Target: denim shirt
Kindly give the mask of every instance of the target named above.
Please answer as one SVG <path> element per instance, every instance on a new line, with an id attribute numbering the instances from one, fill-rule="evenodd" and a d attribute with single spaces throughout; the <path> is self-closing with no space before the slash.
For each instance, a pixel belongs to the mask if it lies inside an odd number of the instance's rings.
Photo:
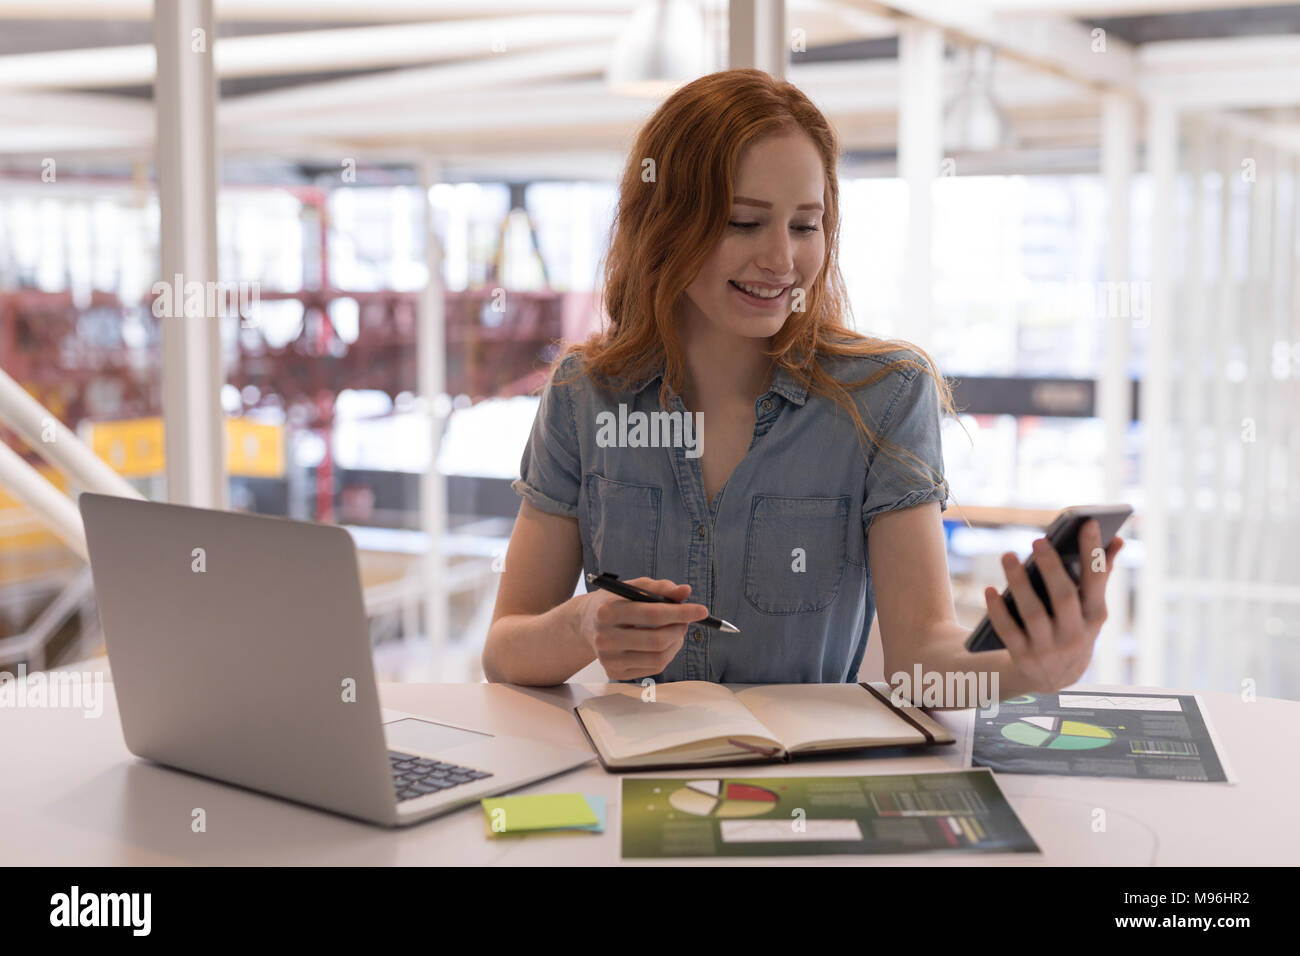
<path id="1" fill-rule="evenodd" d="M 624 580 L 644 576 L 691 584 L 690 598 L 741 629 L 734 635 L 691 623 L 682 647 L 655 682 L 690 680 L 745 683 L 855 682 L 876 608 L 867 559 L 866 536 L 873 515 L 937 500 L 946 511 L 949 486 L 943 478 L 938 392 L 930 376 L 914 368 L 898 368 L 854 393 L 859 412 L 871 430 L 914 454 L 941 477 L 936 483 L 905 456 L 900 463 L 871 445 L 869 468 L 851 418 L 841 406 L 802 387 L 783 369 L 776 367 L 769 390 L 755 401 L 755 428 L 749 449 L 714 500 L 706 501 L 699 449 L 687 438 L 670 447 L 648 447 L 629 427 L 618 434 L 631 440 L 609 448 L 610 429 L 600 439 L 600 413 L 662 412 L 657 397 L 663 370 L 610 396 L 584 376 L 563 386 L 552 380 L 570 378 L 583 367 L 580 355 L 570 354 L 546 386 L 513 489 L 540 510 L 577 519 L 585 573 L 613 572 Z M 925 362 L 914 352 L 900 351 L 880 357 L 819 357 L 825 370 L 842 382 L 863 380 L 901 356 Z M 671 394 L 669 411 L 690 415 L 678 394 Z"/>

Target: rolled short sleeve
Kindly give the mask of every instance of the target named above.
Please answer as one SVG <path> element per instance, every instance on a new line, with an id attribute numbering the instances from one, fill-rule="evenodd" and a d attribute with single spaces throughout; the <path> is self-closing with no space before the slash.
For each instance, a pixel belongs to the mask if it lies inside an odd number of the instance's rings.
<path id="1" fill-rule="evenodd" d="M 940 408 L 938 386 L 927 372 L 910 368 L 911 376 L 900 383 L 879 426 L 879 434 L 896 446 L 888 450 L 876 448 L 866 479 L 862 518 L 864 531 L 868 528 L 872 517 L 877 514 L 911 507 L 931 501 L 939 500 L 942 512 L 948 507 L 949 487 L 944 477 L 940 425 Z M 919 460 L 900 454 L 898 448 L 908 452 Z"/>
<path id="2" fill-rule="evenodd" d="M 520 478 L 512 482 L 512 489 L 540 510 L 564 516 L 577 518 L 581 468 L 576 430 L 569 391 L 573 384 L 556 385 L 554 378 L 571 378 L 575 371 L 567 359 L 545 387 L 529 438 L 521 457 Z"/>

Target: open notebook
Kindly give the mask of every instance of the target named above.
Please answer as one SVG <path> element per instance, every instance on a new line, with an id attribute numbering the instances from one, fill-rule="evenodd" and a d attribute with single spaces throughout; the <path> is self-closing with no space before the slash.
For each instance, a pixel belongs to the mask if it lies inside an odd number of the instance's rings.
<path id="1" fill-rule="evenodd" d="M 797 755 L 885 747 L 953 743 L 956 738 L 920 708 L 895 707 L 889 700 L 887 684 L 785 684 L 754 686 L 734 692 L 719 684 L 701 681 L 682 681 L 652 686 L 620 685 L 606 695 L 590 698 L 575 708 L 575 713 L 607 770 L 673 769 L 707 765 L 790 760 Z M 653 701 L 642 698 L 653 690 Z"/>

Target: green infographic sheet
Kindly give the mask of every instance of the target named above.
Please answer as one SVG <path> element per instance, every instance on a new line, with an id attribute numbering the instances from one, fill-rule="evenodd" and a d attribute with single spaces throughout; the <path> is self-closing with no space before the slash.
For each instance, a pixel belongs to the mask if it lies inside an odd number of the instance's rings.
<path id="1" fill-rule="evenodd" d="M 1194 695 L 1109 694 L 1062 692 L 1051 694 L 1028 694 L 1001 702 L 995 717 L 987 709 L 976 712 L 971 764 L 1007 773 L 1158 779 L 1203 782 L 1221 782 L 1229 780 Z"/>
<path id="2" fill-rule="evenodd" d="M 1038 852 L 1038 848 L 1002 794 L 991 772 L 984 769 L 916 774 L 838 777 L 622 778 L 622 854 L 624 858 L 811 855 L 816 854 L 890 854 L 936 852 Z"/>

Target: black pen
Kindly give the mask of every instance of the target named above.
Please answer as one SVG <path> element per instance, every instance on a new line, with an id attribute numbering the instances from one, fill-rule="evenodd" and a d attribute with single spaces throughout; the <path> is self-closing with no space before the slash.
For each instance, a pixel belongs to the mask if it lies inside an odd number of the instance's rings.
<path id="1" fill-rule="evenodd" d="M 586 579 L 589 585 L 606 590 L 630 600 L 651 603 L 680 603 L 619 580 L 617 575 L 610 573 L 595 575 L 587 572 Z M 716 617 L 709 616 L 691 623 L 695 623 L 720 630 L 726 633 L 739 633 L 740 629 L 731 623 Z"/>

